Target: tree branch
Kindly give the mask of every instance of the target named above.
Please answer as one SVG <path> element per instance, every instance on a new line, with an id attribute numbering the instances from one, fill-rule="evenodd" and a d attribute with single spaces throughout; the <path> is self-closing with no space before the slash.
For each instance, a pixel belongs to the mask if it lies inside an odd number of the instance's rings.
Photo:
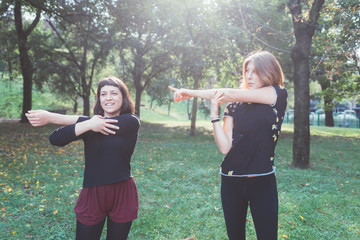
<path id="1" fill-rule="evenodd" d="M 72 60 L 76 65 L 79 69 L 81 67 L 79 63 L 78 63 L 76 58 L 74 54 L 70 48 L 68 46 L 67 48 L 66 42 L 62 37 L 55 27 L 52 23 L 50 19 L 45 19 L 45 21 L 49 23 L 50 26 L 56 34 L 60 40 L 64 45 L 69 52 L 70 55 Z"/>
<path id="2" fill-rule="evenodd" d="M 309 13 L 310 22 L 314 24 L 316 24 L 320 15 L 320 11 L 325 0 L 314 0 L 311 8 Z"/>
<path id="3" fill-rule="evenodd" d="M 302 11 L 301 7 L 300 0 L 289 0 L 287 5 L 291 13 L 292 17 L 294 23 L 299 21 L 300 16 L 301 18 Z"/>
<path id="4" fill-rule="evenodd" d="M 332 50 L 334 48 L 335 44 L 337 41 L 337 35 L 334 40 L 332 45 L 329 47 L 327 47 L 325 51 L 315 68 L 311 71 L 310 76 L 311 77 L 314 71 L 316 71 L 319 66 L 324 60 L 327 56 L 330 50 Z M 338 23 L 339 27 L 342 23 L 341 24 L 342 19 L 340 15 L 339 25 Z"/>
<path id="5" fill-rule="evenodd" d="M 244 19 L 241 7 L 241 4 L 239 7 L 239 10 L 243 25 L 246 32 L 253 37 L 258 41 L 268 47 L 275 50 L 286 53 L 291 54 L 291 51 L 286 50 L 278 48 L 269 44 L 256 36 L 255 34 L 251 33 L 248 29 Z"/>
<path id="6" fill-rule="evenodd" d="M 26 37 L 28 37 L 30 34 L 34 29 L 38 23 L 40 19 L 41 13 L 41 9 L 38 8 L 36 14 L 36 16 L 34 20 L 25 32 Z"/>

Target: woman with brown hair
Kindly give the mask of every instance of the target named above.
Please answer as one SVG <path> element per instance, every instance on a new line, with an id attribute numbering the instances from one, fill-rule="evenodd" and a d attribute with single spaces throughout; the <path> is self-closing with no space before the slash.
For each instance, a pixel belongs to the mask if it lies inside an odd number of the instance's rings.
<path id="1" fill-rule="evenodd" d="M 115 77 L 108 77 L 101 80 L 98 85 L 93 118 L 61 115 L 41 110 L 29 111 L 27 116 L 32 126 L 40 126 L 50 123 L 68 125 L 55 130 L 49 137 L 51 144 L 58 146 L 64 146 L 75 140 L 83 139 L 85 147 L 85 165 L 83 187 L 74 208 L 77 220 L 76 231 L 76 239 L 96 240 L 100 239 L 105 220 L 107 219 L 107 239 L 127 239 L 133 220 L 137 218 L 138 210 L 138 198 L 136 184 L 132 177 L 130 162 L 137 140 L 140 121 L 134 113 L 134 106 L 127 87 L 121 80 Z"/>
<path id="2" fill-rule="evenodd" d="M 216 143 L 221 152 L 225 155 L 220 169 L 221 179 L 221 197 L 227 232 L 230 240 L 245 239 L 245 225 L 248 205 L 250 208 L 258 239 L 277 240 L 278 218 L 278 196 L 276 183 L 274 162 L 275 158 L 275 148 L 281 129 L 287 103 L 287 91 L 284 87 L 282 69 L 275 57 L 271 53 L 264 51 L 251 53 L 243 62 L 243 82 L 240 89 L 223 89 L 197 90 L 169 88 L 175 92 L 174 97 L 175 101 L 197 97 L 211 100 L 211 120 Z M 224 123 L 221 125 L 218 110 L 218 103 L 220 102 L 229 102 L 226 107 L 223 119 Z"/>

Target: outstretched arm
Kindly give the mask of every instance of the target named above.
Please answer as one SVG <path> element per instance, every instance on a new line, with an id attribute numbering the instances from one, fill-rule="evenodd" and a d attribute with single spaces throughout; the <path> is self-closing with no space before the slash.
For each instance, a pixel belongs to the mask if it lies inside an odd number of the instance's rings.
<path id="1" fill-rule="evenodd" d="M 214 91 L 220 91 L 224 93 L 222 101 L 225 102 L 248 102 L 266 104 L 272 104 L 275 102 L 276 96 L 274 89 L 270 86 L 263 87 L 258 89 L 236 89 L 226 88 L 218 89 L 200 90 L 182 89 L 184 88 L 179 89 L 169 86 L 170 90 L 174 91 L 174 100 L 177 101 L 193 98 L 191 97 L 197 97 L 210 100 L 213 95 L 214 95 Z"/>
<path id="2" fill-rule="evenodd" d="M 37 127 L 46 125 L 50 123 L 67 126 L 68 125 L 75 124 L 77 121 L 79 116 L 71 115 L 66 115 L 55 113 L 49 112 L 45 110 L 31 110 L 26 113 L 26 117 L 27 117 L 32 126 Z"/>
<path id="3" fill-rule="evenodd" d="M 61 127 L 57 129 L 50 135 L 49 139 L 51 144 L 57 146 L 64 146 L 68 144 L 73 141 L 77 140 L 82 137 L 80 135 L 89 131 L 99 132 L 105 135 L 115 134 L 115 130 L 117 130 L 120 128 L 118 126 L 108 123 L 111 122 L 118 121 L 115 119 L 105 119 L 101 116 L 96 115 L 89 119 L 78 122 L 77 123 Z"/>
<path id="4" fill-rule="evenodd" d="M 116 119 L 106 119 L 101 116 L 97 115 L 96 115 L 91 118 L 91 119 L 81 122 L 75 124 L 75 135 L 78 136 L 90 130 L 95 132 L 99 132 L 105 135 L 114 134 L 115 134 L 115 130 L 119 130 L 119 127 L 110 123 L 112 123 L 118 122 L 117 121 Z M 114 130 L 110 130 L 113 129 L 115 129 Z"/>

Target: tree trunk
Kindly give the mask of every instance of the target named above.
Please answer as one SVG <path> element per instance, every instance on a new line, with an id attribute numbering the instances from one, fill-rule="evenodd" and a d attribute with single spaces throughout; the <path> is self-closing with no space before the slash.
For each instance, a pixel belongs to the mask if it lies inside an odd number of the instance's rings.
<path id="1" fill-rule="evenodd" d="M 192 110 L 190 110 L 190 104 L 191 100 L 189 100 L 191 99 L 187 100 L 187 112 L 188 120 L 191 120 Z"/>
<path id="2" fill-rule="evenodd" d="M 169 100 L 168 107 L 168 116 L 170 116 L 171 104 L 171 102 Z"/>
<path id="3" fill-rule="evenodd" d="M 325 126 L 330 127 L 334 127 L 334 123 L 333 112 L 332 110 L 327 110 L 325 107 Z M 327 103 L 325 102 L 324 104 L 326 105 Z"/>
<path id="4" fill-rule="evenodd" d="M 135 104 L 135 113 L 140 119 L 140 112 L 141 100 L 142 88 L 136 88 Z"/>
<path id="5" fill-rule="evenodd" d="M 309 85 L 310 71 L 309 62 L 310 50 L 312 39 L 324 0 L 314 0 L 310 10 L 308 19 L 303 18 L 304 15 L 302 11 L 301 4 L 302 4 L 300 0 L 288 0 L 288 7 L 291 11 L 294 28 L 294 32 L 296 40 L 295 44 L 293 47 L 291 55 L 294 67 L 294 94 L 295 98 L 294 111 L 294 128 L 293 151 L 293 160 L 292 165 L 301 168 L 308 168 L 310 165 L 310 137 L 309 116 L 310 104 Z"/>
<path id="6" fill-rule="evenodd" d="M 20 63 L 23 79 L 23 99 L 21 119 L 20 122 L 23 123 L 28 123 L 28 120 L 25 115 L 32 107 L 32 92 L 33 72 L 34 74 L 33 66 L 30 59 L 28 54 L 27 41 L 28 36 L 38 23 L 40 16 L 40 11 L 38 11 L 35 19 L 26 31 L 23 28 L 22 22 L 21 5 L 21 1 L 15 1 L 14 13 L 16 32 L 17 32 L 18 44 L 20 56 Z"/>
<path id="7" fill-rule="evenodd" d="M 141 82 L 143 78 L 143 72 L 144 74 L 143 65 L 143 57 L 140 50 L 137 49 L 136 54 L 134 60 L 134 66 L 132 70 L 133 79 L 136 93 L 135 100 L 135 113 L 140 119 L 141 94 L 144 89 L 144 86 L 142 86 Z"/>
<path id="8" fill-rule="evenodd" d="M 192 110 L 191 119 L 190 136 L 196 136 L 196 124 L 197 110 L 197 106 L 198 98 L 194 98 L 193 101 Z"/>
<path id="9" fill-rule="evenodd" d="M 86 116 L 90 116 L 90 92 L 91 88 L 88 84 L 86 80 L 86 76 L 85 71 L 86 67 L 82 67 L 80 70 L 82 76 L 81 77 L 82 94 L 83 102 L 83 107 L 84 105 L 83 111 L 83 115 Z M 84 64 L 83 66 L 85 66 Z"/>
<path id="10" fill-rule="evenodd" d="M 199 99 L 195 98 L 193 100 L 192 110 L 191 119 L 190 136 L 195 136 L 196 134 L 196 127 L 197 109 L 197 104 L 198 100 Z M 194 73 L 194 84 L 193 89 L 198 89 L 199 87 L 199 83 L 201 76 L 201 72 L 200 74 L 196 73 L 195 75 Z"/>
<path id="11" fill-rule="evenodd" d="M 327 91 L 325 91 L 329 88 L 330 84 L 327 79 L 319 82 L 323 93 L 325 93 L 323 97 L 324 102 L 325 118 L 325 126 L 332 127 L 334 127 L 333 108 L 333 105 L 332 98 L 329 97 Z"/>
<path id="12" fill-rule="evenodd" d="M 32 66 L 28 65 L 31 62 L 25 63 L 24 62 L 28 61 L 25 56 L 20 56 L 21 67 L 23 76 L 23 98 L 22 111 L 20 123 L 28 123 L 28 119 L 25 115 L 28 111 L 32 109 L 32 75 L 33 73 Z"/>
<path id="13" fill-rule="evenodd" d="M 83 114 L 85 116 L 90 116 L 90 98 L 88 94 L 84 94 L 82 97 L 83 99 L 83 107 L 84 105 Z"/>
<path id="14" fill-rule="evenodd" d="M 297 167 L 304 168 L 309 167 L 310 139 L 309 116 L 310 101 L 309 90 L 309 65 L 308 58 L 304 57 L 296 56 L 296 52 L 294 50 L 292 55 L 294 67 L 294 94 L 295 98 L 294 113 L 294 128 L 293 151 L 293 165 Z"/>
<path id="15" fill-rule="evenodd" d="M 11 59 L 10 54 L 7 53 L 7 57 L 6 57 L 8 68 L 10 82 L 11 81 L 13 80 L 13 70 L 12 63 Z M 3 75 L 5 71 L 2 73 L 2 77 Z"/>
<path id="16" fill-rule="evenodd" d="M 74 101 L 73 109 L 73 113 L 76 114 L 78 109 L 78 103 L 76 98 Z"/>

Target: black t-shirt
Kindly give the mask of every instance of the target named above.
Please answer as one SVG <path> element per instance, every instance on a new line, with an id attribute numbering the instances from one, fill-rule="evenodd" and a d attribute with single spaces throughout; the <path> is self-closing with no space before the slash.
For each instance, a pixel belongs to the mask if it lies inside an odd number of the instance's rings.
<path id="1" fill-rule="evenodd" d="M 75 135 L 75 124 L 59 128 L 52 133 L 49 138 L 52 145 L 63 146 L 73 141 L 80 139 L 84 140 L 85 150 L 85 166 L 83 186 L 85 188 L 86 187 L 110 184 L 126 180 L 131 178 L 131 169 L 130 162 L 137 140 L 140 123 L 138 117 L 132 114 L 121 114 L 123 115 L 111 118 L 119 121 L 113 124 L 118 126 L 120 130 L 115 130 L 116 134 L 112 135 L 104 135 L 98 132 L 88 131 L 78 136 Z M 77 123 L 91 119 L 89 117 L 79 117 Z"/>
<path id="2" fill-rule="evenodd" d="M 275 103 L 270 105 L 264 104 L 237 102 L 229 103 L 226 107 L 224 117 L 233 117 L 234 126 L 233 131 L 233 138 L 232 147 L 228 154 L 224 157 L 224 160 L 221 165 L 220 173 L 229 176 L 239 176 L 257 174 L 269 174 L 274 172 L 274 154 L 275 148 L 280 132 L 284 116 L 287 103 L 287 91 L 284 87 L 278 86 L 272 86 L 276 94 L 276 99 Z"/>

